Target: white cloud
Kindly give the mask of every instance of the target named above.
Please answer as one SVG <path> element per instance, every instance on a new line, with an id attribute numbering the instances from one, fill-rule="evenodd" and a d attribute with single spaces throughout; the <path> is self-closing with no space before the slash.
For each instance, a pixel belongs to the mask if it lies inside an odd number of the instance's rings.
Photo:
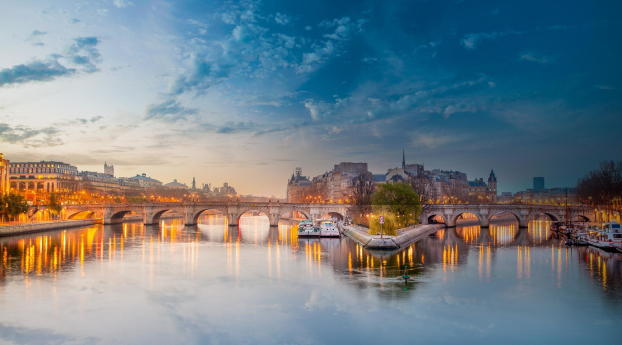
<path id="1" fill-rule="evenodd" d="M 133 5 L 133 2 L 128 0 L 113 0 L 113 5 L 118 8 L 125 8 Z"/>
<path id="2" fill-rule="evenodd" d="M 471 33 L 467 34 L 462 38 L 461 42 L 462 46 L 467 49 L 472 50 L 476 49 L 481 42 L 485 40 L 493 40 L 499 38 L 516 35 L 522 35 L 526 33 L 525 31 L 520 31 L 511 30 L 507 31 L 499 32 L 477 33 Z"/>
<path id="3" fill-rule="evenodd" d="M 274 19 L 277 24 L 284 25 L 288 24 L 291 20 L 291 18 L 285 14 L 277 12 L 274 17 Z"/>
<path id="4" fill-rule="evenodd" d="M 520 55 L 520 60 L 537 63 L 542 64 L 548 64 L 552 62 L 553 60 L 551 57 L 544 55 L 531 52 L 525 52 Z"/>

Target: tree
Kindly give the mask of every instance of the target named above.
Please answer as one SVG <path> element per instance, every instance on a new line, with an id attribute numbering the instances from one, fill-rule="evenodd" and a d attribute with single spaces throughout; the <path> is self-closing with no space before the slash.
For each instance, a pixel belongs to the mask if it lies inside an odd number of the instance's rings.
<path id="1" fill-rule="evenodd" d="M 371 205 L 371 196 L 374 191 L 373 174 L 369 173 L 358 175 L 353 181 L 353 198 L 354 204 L 359 205 Z"/>
<path id="2" fill-rule="evenodd" d="M 14 194 L 10 194 L 6 195 L 0 196 L 0 215 L 3 219 L 14 220 L 21 214 L 28 212 L 29 206 L 23 196 Z"/>
<path id="3" fill-rule="evenodd" d="M 48 207 L 51 212 L 57 217 L 61 212 L 62 210 L 62 206 L 60 202 L 56 193 L 52 193 L 49 198 Z"/>
<path id="4" fill-rule="evenodd" d="M 403 228 L 416 222 L 422 210 L 420 197 L 409 184 L 401 183 L 389 183 L 378 186 L 373 194 L 371 198 L 373 211 L 376 215 L 387 214 L 391 217 L 396 227 Z"/>
<path id="5" fill-rule="evenodd" d="M 595 207 L 601 207 L 607 209 L 614 209 L 618 210 L 622 209 L 622 161 L 615 162 L 613 161 L 602 162 L 599 169 L 590 172 L 577 183 L 577 197 L 580 202 Z"/>
<path id="6" fill-rule="evenodd" d="M 353 214 L 354 214 L 354 222 L 359 224 L 370 225 L 365 215 L 371 213 L 371 196 L 374 191 L 373 175 L 369 173 L 358 175 L 353 181 L 353 202 L 355 206 Z"/>

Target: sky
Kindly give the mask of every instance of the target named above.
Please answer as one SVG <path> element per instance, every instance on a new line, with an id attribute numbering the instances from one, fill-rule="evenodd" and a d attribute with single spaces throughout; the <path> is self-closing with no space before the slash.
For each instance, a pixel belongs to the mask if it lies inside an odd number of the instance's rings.
<path id="1" fill-rule="evenodd" d="M 476 1 L 462 0 L 364 1 L 200 1 L 130 0 L 56 1 L 1 0 L 0 9 L 0 150 L 11 160 L 61 160 L 84 170 L 102 171 L 104 161 L 114 164 L 118 177 L 145 173 L 166 183 L 175 178 L 189 184 L 194 176 L 199 184 L 221 185 L 226 180 L 244 194 L 284 196 L 288 178 L 299 165 L 306 175 L 317 176 L 341 161 L 368 162 L 371 171 L 378 174 L 401 164 L 402 148 L 409 163 L 423 163 L 425 167 L 465 171 L 470 178 L 485 177 L 494 168 L 500 191 L 516 191 L 531 187 L 532 176 L 545 176 L 547 186 L 569 186 L 603 160 L 621 160 L 622 98 L 622 24 L 618 19 L 622 4 L 617 1 Z"/>

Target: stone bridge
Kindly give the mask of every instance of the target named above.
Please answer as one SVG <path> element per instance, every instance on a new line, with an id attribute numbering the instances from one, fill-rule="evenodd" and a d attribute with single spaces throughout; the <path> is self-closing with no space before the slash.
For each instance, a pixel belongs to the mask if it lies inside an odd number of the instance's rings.
<path id="1" fill-rule="evenodd" d="M 238 225 L 240 217 L 246 213 L 253 212 L 262 213 L 268 217 L 271 226 L 277 226 L 281 218 L 292 218 L 296 212 L 311 220 L 315 220 L 329 216 L 343 219 L 351 206 L 342 204 L 309 204 L 266 202 L 205 202 L 201 203 L 154 203 L 132 204 L 104 204 L 82 205 L 65 205 L 63 212 L 66 218 L 74 218 L 80 215 L 86 215 L 90 218 L 102 219 L 104 224 L 114 224 L 122 222 L 125 215 L 132 213 L 142 215 L 144 224 L 158 224 L 161 216 L 168 212 L 173 212 L 183 218 L 186 225 L 196 225 L 201 214 L 208 211 L 226 216 L 230 226 Z"/>
<path id="2" fill-rule="evenodd" d="M 468 204 L 452 205 L 427 205 L 421 215 L 420 220 L 422 224 L 426 224 L 438 222 L 444 223 L 449 227 L 455 227 L 457 222 L 461 216 L 467 214 L 474 215 L 481 226 L 487 226 L 494 218 L 510 216 L 515 218 L 518 222 L 520 227 L 527 227 L 530 220 L 544 216 L 553 221 L 566 221 L 567 213 L 571 220 L 592 221 L 599 221 L 593 209 L 585 206 L 571 206 L 567 208 L 563 206 L 535 205 L 515 205 L 493 204 L 472 205 Z"/>

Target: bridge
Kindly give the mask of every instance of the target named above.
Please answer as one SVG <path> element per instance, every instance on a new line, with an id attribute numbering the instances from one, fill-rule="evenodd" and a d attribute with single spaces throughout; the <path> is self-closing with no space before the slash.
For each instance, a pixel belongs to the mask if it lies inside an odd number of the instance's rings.
<path id="1" fill-rule="evenodd" d="M 353 206 L 345 204 L 317 204 L 266 202 L 233 202 L 213 201 L 209 202 L 182 203 L 92 204 L 67 205 L 63 206 L 64 218 L 74 219 L 80 217 L 102 219 L 104 224 L 114 224 L 122 222 L 124 217 L 129 214 L 141 215 L 144 224 L 157 224 L 162 216 L 168 212 L 173 213 L 183 218 L 186 225 L 196 225 L 200 215 L 207 212 L 220 214 L 226 217 L 230 226 L 238 225 L 241 216 L 250 212 L 256 212 L 267 216 L 271 226 L 277 226 L 281 219 L 294 218 L 296 214 L 307 219 L 314 220 L 330 217 L 342 219 L 349 214 Z M 553 221 L 565 221 L 568 213 L 572 220 L 593 221 L 603 221 L 602 217 L 592 208 L 585 206 L 572 206 L 567 208 L 563 206 L 535 205 L 474 204 L 431 204 L 425 206 L 420 218 L 421 224 L 444 223 L 448 227 L 455 227 L 458 221 L 468 214 L 483 227 L 488 226 L 495 218 L 504 217 L 514 217 L 518 223 L 520 227 L 527 227 L 530 220 L 545 217 Z M 37 211 L 44 210 L 46 206 L 38 206 Z"/>
<path id="2" fill-rule="evenodd" d="M 520 227 L 527 227 L 530 220 L 536 219 L 540 217 L 545 217 L 553 221 L 566 221 L 567 213 L 572 220 L 587 221 L 600 221 L 594 209 L 586 206 L 571 206 L 567 207 L 561 206 L 539 205 L 519 205 L 489 204 L 477 205 L 463 204 L 456 205 L 433 204 L 425 206 L 420 218 L 421 224 L 442 223 L 449 227 L 455 227 L 457 222 L 464 215 L 474 215 L 481 226 L 487 227 L 493 219 L 504 217 L 514 217 L 518 222 Z"/>
<path id="3" fill-rule="evenodd" d="M 63 206 L 63 212 L 66 218 L 73 219 L 80 216 L 86 216 L 87 218 L 102 219 L 104 224 L 114 224 L 122 222 L 124 217 L 129 214 L 141 214 L 145 225 L 158 224 L 160 219 L 165 213 L 170 212 L 182 217 L 186 225 L 196 225 L 200 216 L 207 212 L 220 214 L 226 217 L 230 226 L 238 225 L 241 216 L 250 212 L 256 212 L 266 215 L 269 219 L 271 226 L 278 226 L 279 221 L 284 218 L 292 218 L 297 214 L 311 220 L 315 220 L 330 217 L 342 219 L 347 215 L 350 205 L 340 204 L 310 204 L 267 202 L 199 202 L 195 203 L 161 203 L 119 204 L 67 205 Z"/>

